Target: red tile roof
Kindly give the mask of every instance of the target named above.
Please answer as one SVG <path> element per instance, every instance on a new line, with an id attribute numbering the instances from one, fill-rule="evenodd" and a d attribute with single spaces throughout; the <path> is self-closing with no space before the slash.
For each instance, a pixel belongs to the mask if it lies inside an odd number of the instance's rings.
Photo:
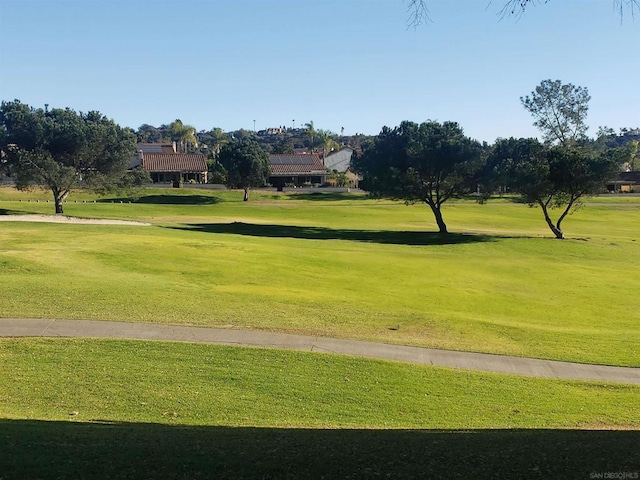
<path id="1" fill-rule="evenodd" d="M 142 165 L 144 169 L 150 172 L 202 172 L 207 171 L 207 166 L 205 156 L 201 154 L 156 153 L 144 153 L 142 157 Z"/>
<path id="2" fill-rule="evenodd" d="M 313 154 L 273 154 L 269 156 L 270 170 L 272 175 L 298 175 L 321 174 L 327 171 L 319 155 Z"/>

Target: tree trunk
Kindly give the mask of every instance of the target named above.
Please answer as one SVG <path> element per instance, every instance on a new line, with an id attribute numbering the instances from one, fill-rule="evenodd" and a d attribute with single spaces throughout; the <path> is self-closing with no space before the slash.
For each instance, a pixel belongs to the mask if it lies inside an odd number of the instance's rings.
<path id="1" fill-rule="evenodd" d="M 441 211 L 439 206 L 434 203 L 430 202 L 426 202 L 430 207 L 434 216 L 439 229 L 439 233 L 444 234 L 449 234 L 447 227 L 443 219 Z"/>
<path id="2" fill-rule="evenodd" d="M 546 223 L 554 234 L 556 239 L 565 239 L 564 234 L 560 227 L 560 220 L 556 226 L 554 224 L 548 213 L 548 208 L 543 202 L 539 202 L 540 205 L 543 211 Z"/>
<path id="3" fill-rule="evenodd" d="M 249 188 L 244 188 L 244 196 L 243 201 L 248 201 L 249 199 Z"/>
<path id="4" fill-rule="evenodd" d="M 563 232 L 561 228 L 562 216 L 556 223 L 554 227 L 552 227 L 552 230 L 556 236 L 556 239 L 565 239 L 564 233 Z"/>
<path id="5" fill-rule="evenodd" d="M 574 203 L 580 199 L 581 195 L 572 196 L 565 209 L 558 219 L 555 225 L 556 229 L 559 231 L 562 236 L 557 238 L 565 239 L 565 238 L 561 228 L 561 223 L 563 220 L 569 213 L 572 210 Z"/>
<path id="6" fill-rule="evenodd" d="M 51 193 L 53 193 L 55 207 L 55 211 L 56 215 L 62 215 L 64 214 L 63 209 L 63 203 L 68 194 L 67 192 L 61 193 L 57 189 Z"/>
<path id="7" fill-rule="evenodd" d="M 56 196 L 55 201 L 55 211 L 56 215 L 62 215 L 64 214 L 63 210 L 63 206 L 62 201 L 58 198 Z"/>

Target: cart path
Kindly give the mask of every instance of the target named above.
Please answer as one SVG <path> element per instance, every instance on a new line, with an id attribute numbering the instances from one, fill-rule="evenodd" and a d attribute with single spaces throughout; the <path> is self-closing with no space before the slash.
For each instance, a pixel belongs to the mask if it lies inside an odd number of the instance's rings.
<path id="1" fill-rule="evenodd" d="M 111 338 L 124 339 L 175 341 L 283 349 L 340 354 L 470 370 L 501 373 L 536 377 L 636 384 L 640 384 L 640 368 L 622 367 L 584 364 L 489 354 L 443 350 L 351 340 L 250 330 L 241 330 L 163 325 L 158 324 L 76 320 L 44 319 L 22 319 L 0 318 L 0 337 Z"/>

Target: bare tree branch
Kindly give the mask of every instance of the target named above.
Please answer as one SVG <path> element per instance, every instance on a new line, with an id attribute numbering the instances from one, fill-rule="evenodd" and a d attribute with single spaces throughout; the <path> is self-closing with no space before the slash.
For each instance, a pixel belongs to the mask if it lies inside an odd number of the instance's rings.
<path id="1" fill-rule="evenodd" d="M 624 15 L 624 10 L 626 6 L 630 13 L 632 18 L 635 18 L 635 14 L 636 10 L 640 9 L 640 0 L 613 0 L 613 5 L 615 10 L 618 10 L 620 18 L 620 22 L 622 23 Z"/>
<path id="2" fill-rule="evenodd" d="M 512 16 L 518 18 L 523 15 L 528 5 L 536 5 L 542 2 L 539 0 L 508 0 L 503 6 L 499 13 L 500 18 L 503 18 Z M 548 3 L 550 0 L 543 0 L 543 3 Z"/>
<path id="3" fill-rule="evenodd" d="M 522 15 L 528 6 L 543 3 L 549 3 L 550 0 L 508 0 L 504 5 L 500 12 L 501 17 L 512 16 L 518 16 Z M 640 0 L 612 0 L 614 10 L 618 12 L 622 23 L 625 13 L 626 8 L 634 19 L 636 10 L 640 9 Z"/>
<path id="4" fill-rule="evenodd" d="M 407 28 L 416 28 L 422 24 L 430 23 L 429 11 L 426 4 L 427 0 L 407 0 L 408 4 L 407 13 L 408 11 Z M 524 13 L 527 7 L 548 3 L 552 0 L 503 0 L 504 4 L 499 11 L 499 16 L 503 18 L 512 16 L 519 17 Z M 612 0 L 614 10 L 619 14 L 621 23 L 627 11 L 634 19 L 637 11 L 640 11 L 640 0 Z M 493 1 L 489 0 L 489 6 Z"/>
<path id="5" fill-rule="evenodd" d="M 407 13 L 408 11 L 407 26 L 409 28 L 416 28 L 422 24 L 430 23 L 430 18 L 428 13 L 428 9 L 426 5 L 425 0 L 408 0 L 408 4 Z"/>

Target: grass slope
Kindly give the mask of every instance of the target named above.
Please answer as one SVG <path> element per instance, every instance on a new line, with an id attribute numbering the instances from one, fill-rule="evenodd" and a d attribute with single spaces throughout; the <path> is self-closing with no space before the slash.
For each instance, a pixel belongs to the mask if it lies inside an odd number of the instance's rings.
<path id="1" fill-rule="evenodd" d="M 632 293 L 640 290 L 640 277 L 634 274 L 634 266 L 640 264 L 639 225 L 640 199 L 632 197 L 595 199 L 565 222 L 570 241 L 552 241 L 538 210 L 502 199 L 483 206 L 470 202 L 457 202 L 445 207 L 445 217 L 455 233 L 445 239 L 430 232 L 435 228 L 426 206 L 369 200 L 359 195 L 282 195 L 254 192 L 251 202 L 243 203 L 236 192 L 147 190 L 137 201 L 98 199 L 98 203 L 80 203 L 95 198 L 81 193 L 76 204 L 67 204 L 66 212 L 78 216 L 143 220 L 155 224 L 151 227 L 2 223 L 0 231 L 1 311 L 3 316 L 103 319 L 266 329 L 445 348 L 618 365 L 640 365 L 640 299 Z M 2 189 L 0 208 L 10 212 L 46 212 L 52 205 L 34 202 L 37 192 L 19 198 Z"/>
<path id="2" fill-rule="evenodd" d="M 0 357 L 6 372 L 0 380 L 0 416 L 5 418 L 51 420 L 114 421 L 195 425 L 336 428 L 426 428 L 449 429 L 486 428 L 575 428 L 594 427 L 638 428 L 640 387 L 636 386 L 526 378 L 300 352 L 178 343 L 108 340 L 60 339 L 2 339 L 0 343 Z"/>
<path id="3" fill-rule="evenodd" d="M 151 221 L 153 227 L 94 226 L 0 223 L 0 311 L 4 316 L 89 318 L 273 329 L 443 347 L 618 364 L 639 365 L 637 278 L 637 198 L 597 199 L 566 223 L 570 234 L 581 240 L 551 241 L 536 210 L 502 200 L 483 207 L 462 201 L 446 207 L 445 215 L 455 233 L 446 240 L 426 232 L 434 228 L 425 207 L 367 200 L 359 196 L 254 194 L 249 204 L 242 204 L 235 193 L 148 190 L 135 204 L 121 199 L 92 203 L 95 197 L 79 192 L 65 210 L 71 215 Z M 44 339 L 1 339 L 0 344 L 0 475 L 3 479 L 116 478 L 497 478 L 614 478 L 605 474 L 636 474 L 640 469 L 638 387 L 525 378 L 297 352 L 155 342 Z M 20 193 L 0 188 L 0 213 L 51 213 L 44 192 Z"/>
<path id="4" fill-rule="evenodd" d="M 638 429 L 640 387 L 524 378 L 308 353 L 178 343 L 49 339 L 4 339 L 0 341 L 0 360 L 7 373 L 0 377 L 0 465 L 3 479 L 44 478 L 373 478 L 587 478 L 592 472 L 635 471 L 640 467 L 639 434 Z"/>

